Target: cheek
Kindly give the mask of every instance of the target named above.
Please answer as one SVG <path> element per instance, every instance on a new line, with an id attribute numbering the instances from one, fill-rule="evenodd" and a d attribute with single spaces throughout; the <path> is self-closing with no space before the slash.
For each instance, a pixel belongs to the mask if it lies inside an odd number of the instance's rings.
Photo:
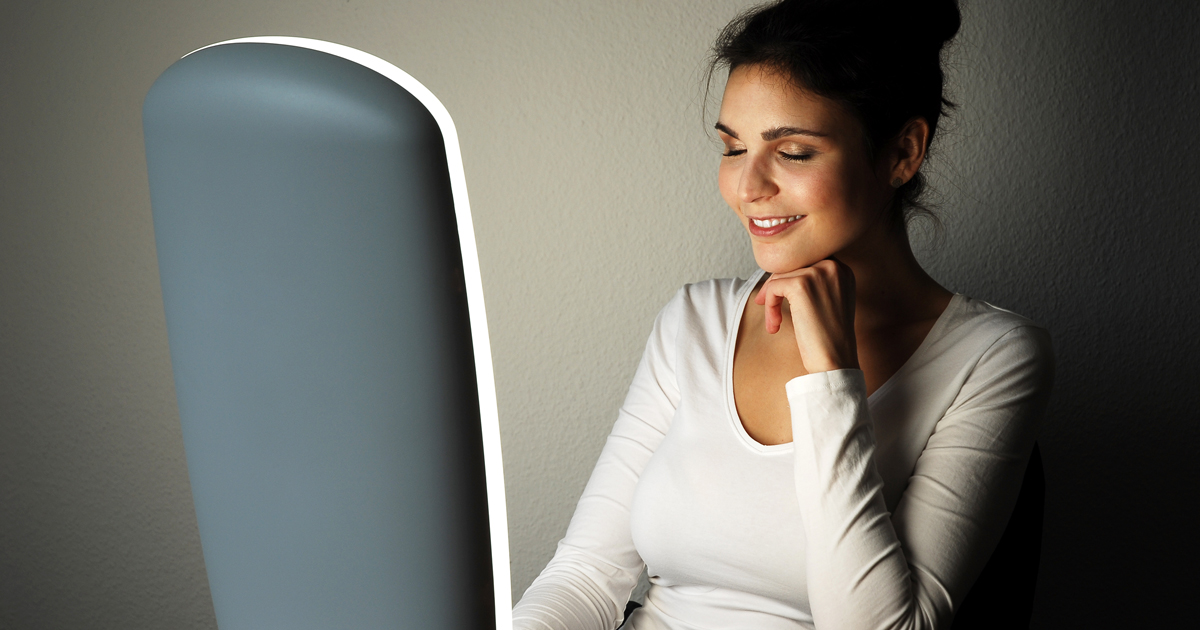
<path id="1" fill-rule="evenodd" d="M 854 208 L 856 197 L 860 192 L 860 187 L 855 180 L 835 164 L 828 165 L 815 165 L 797 172 L 789 184 L 806 209 L 827 219 L 836 220 Z"/>
<path id="2" fill-rule="evenodd" d="M 843 188 L 833 172 L 823 167 L 814 165 L 793 170 L 784 182 L 784 186 L 798 205 L 797 211 L 807 214 L 823 215 L 840 209 L 843 204 L 842 197 Z"/>
<path id="3" fill-rule="evenodd" d="M 861 215 L 863 219 L 874 210 L 877 185 L 870 165 L 864 158 L 841 164 L 837 175 L 836 194 L 841 200 L 842 206 L 848 211 Z"/>

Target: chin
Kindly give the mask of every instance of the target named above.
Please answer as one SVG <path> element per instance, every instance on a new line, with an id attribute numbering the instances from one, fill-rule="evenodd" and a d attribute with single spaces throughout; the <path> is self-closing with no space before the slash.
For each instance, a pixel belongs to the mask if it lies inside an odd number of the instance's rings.
<path id="1" fill-rule="evenodd" d="M 756 247 L 754 253 L 756 264 L 765 271 L 771 274 L 787 273 L 802 268 L 810 266 L 824 258 L 813 258 L 795 254 L 781 255 L 777 252 L 762 252 Z"/>

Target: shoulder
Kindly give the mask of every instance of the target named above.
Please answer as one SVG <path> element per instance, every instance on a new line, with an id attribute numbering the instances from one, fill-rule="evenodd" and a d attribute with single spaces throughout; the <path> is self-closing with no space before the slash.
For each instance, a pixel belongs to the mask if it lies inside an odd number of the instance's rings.
<path id="1" fill-rule="evenodd" d="M 1053 357 L 1051 334 L 1046 327 L 1020 314 L 994 305 L 984 300 L 958 295 L 957 311 L 953 315 L 953 323 L 957 330 L 957 336 L 970 339 L 985 353 L 1006 349 L 1010 351 L 1022 350 L 1026 354 L 1035 355 L 1052 363 Z"/>
<path id="2" fill-rule="evenodd" d="M 1005 333 L 1016 328 L 1029 328 L 1046 330 L 1044 326 L 1016 312 L 996 306 L 984 300 L 957 294 L 957 310 L 954 316 L 962 323 L 971 325 L 979 333 L 986 331 Z"/>
<path id="3" fill-rule="evenodd" d="M 701 320 L 706 321 L 712 320 L 725 322 L 736 315 L 747 292 L 753 288 L 762 274 L 761 270 L 745 278 L 731 278 L 711 279 L 687 284 L 680 288 L 670 302 L 664 307 L 663 311 L 677 317 L 693 321 Z"/>
<path id="4" fill-rule="evenodd" d="M 1032 391 L 1048 392 L 1054 382 L 1055 361 L 1052 338 L 1049 330 L 1044 326 L 1024 316 L 981 300 L 959 295 L 951 306 L 956 311 L 949 314 L 944 339 L 946 353 L 958 355 L 967 371 L 965 392 L 975 390 L 969 385 L 983 386 L 1004 384 L 1006 388 L 1026 389 Z"/>
<path id="5" fill-rule="evenodd" d="M 652 335 L 666 355 L 675 355 L 682 347 L 716 356 L 718 351 L 725 346 L 730 334 L 737 322 L 741 306 L 747 294 L 753 287 L 761 272 L 746 279 L 736 278 L 714 279 L 687 284 L 680 288 L 661 310 L 655 320 Z"/>

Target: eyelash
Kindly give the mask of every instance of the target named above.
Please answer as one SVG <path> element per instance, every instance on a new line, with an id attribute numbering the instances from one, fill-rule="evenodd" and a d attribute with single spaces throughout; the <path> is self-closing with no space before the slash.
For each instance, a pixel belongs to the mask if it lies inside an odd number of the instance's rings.
<path id="1" fill-rule="evenodd" d="M 814 156 L 811 154 L 791 154 L 780 152 L 781 157 L 786 160 L 792 161 L 796 161 L 800 162 L 807 161 Z"/>
<path id="2" fill-rule="evenodd" d="M 780 156 L 785 160 L 801 162 L 810 160 L 813 156 L 812 154 L 791 154 L 780 152 Z M 745 149 L 739 150 L 730 150 L 722 154 L 723 157 L 733 157 L 741 155 L 745 153 Z"/>

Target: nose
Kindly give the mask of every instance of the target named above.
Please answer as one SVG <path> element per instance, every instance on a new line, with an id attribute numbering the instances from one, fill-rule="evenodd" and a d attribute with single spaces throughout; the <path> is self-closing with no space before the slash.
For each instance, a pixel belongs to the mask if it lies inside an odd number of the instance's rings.
<path id="1" fill-rule="evenodd" d="M 766 199 L 771 197 L 778 193 L 779 189 L 770 172 L 769 156 L 759 156 L 755 157 L 747 156 L 740 178 L 738 190 L 739 199 L 744 203 L 748 203 Z"/>

